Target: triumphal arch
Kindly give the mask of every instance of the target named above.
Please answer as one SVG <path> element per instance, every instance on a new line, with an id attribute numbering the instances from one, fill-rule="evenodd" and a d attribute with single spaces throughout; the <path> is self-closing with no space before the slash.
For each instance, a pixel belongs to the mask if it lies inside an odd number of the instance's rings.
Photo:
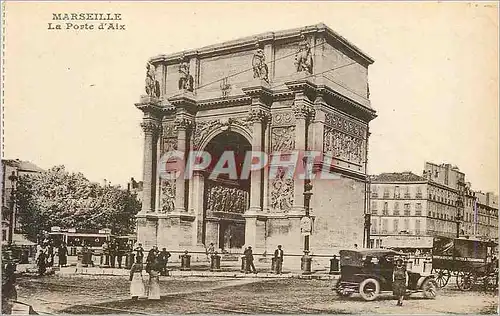
<path id="1" fill-rule="evenodd" d="M 242 246 L 251 245 L 257 254 L 272 251 L 280 243 L 288 254 L 301 254 L 307 236 L 312 254 L 331 254 L 340 248 L 364 244 L 367 188 L 366 170 L 369 132 L 369 122 L 377 116 L 370 105 L 367 75 L 372 59 L 355 46 L 323 24 L 302 28 L 262 34 L 206 47 L 151 58 L 146 65 L 146 93 L 135 106 L 143 112 L 144 150 L 143 197 L 142 211 L 137 215 L 138 240 L 147 248 L 156 245 L 173 250 L 201 251 L 212 242 L 218 250 L 241 251 Z M 296 176 L 289 177 L 283 168 L 270 172 L 271 159 L 267 159 L 269 166 L 251 172 L 248 177 L 241 177 L 248 152 L 262 152 L 268 155 L 278 151 L 282 158 L 307 151 L 321 152 L 308 170 L 319 177 L 309 180 Z M 165 173 L 173 174 L 193 151 L 208 152 L 212 160 L 202 168 L 193 170 L 189 176 L 163 177 Z M 237 177 L 228 173 L 211 176 L 211 171 L 217 168 L 217 161 L 229 151 L 235 154 L 232 163 Z M 172 162 L 162 160 L 165 154 L 173 151 L 182 152 L 186 156 L 173 159 L 175 167 L 168 169 Z M 306 200 L 305 191 L 312 193 L 309 206 Z M 296 160 L 298 165 L 306 165 L 306 158 Z"/>

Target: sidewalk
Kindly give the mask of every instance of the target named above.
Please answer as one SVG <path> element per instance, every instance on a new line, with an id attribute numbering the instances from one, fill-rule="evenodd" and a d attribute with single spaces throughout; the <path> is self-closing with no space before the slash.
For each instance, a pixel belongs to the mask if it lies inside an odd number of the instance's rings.
<path id="1" fill-rule="evenodd" d="M 193 270 L 189 271 L 169 270 L 169 276 L 163 276 L 160 278 L 177 277 L 210 277 L 233 278 L 290 278 L 309 279 L 332 280 L 338 279 L 338 275 L 332 275 L 324 273 L 313 273 L 309 275 L 304 275 L 299 271 L 285 271 L 280 275 L 275 274 L 268 271 L 263 271 L 256 274 L 250 273 L 246 274 L 239 271 L 226 271 L 214 272 L 207 270 Z M 91 275 L 114 276 L 129 276 L 130 271 L 126 269 L 118 269 L 94 267 L 81 268 L 73 267 L 65 267 L 56 272 L 56 275 L 66 276 L 77 275 Z"/>

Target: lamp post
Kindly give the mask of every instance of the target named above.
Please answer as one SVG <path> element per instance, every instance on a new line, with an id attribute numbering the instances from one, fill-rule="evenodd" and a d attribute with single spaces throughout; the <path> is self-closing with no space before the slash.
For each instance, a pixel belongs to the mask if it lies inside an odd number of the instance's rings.
<path id="1" fill-rule="evenodd" d="M 302 258 L 302 274 L 311 274 L 311 263 L 312 259 L 309 255 L 310 249 L 309 250 L 310 233 L 311 229 L 310 208 L 310 202 L 312 194 L 312 185 L 310 179 L 306 179 L 304 183 L 304 199 L 305 215 L 303 219 L 302 218 L 303 228 L 302 226 L 304 237 L 304 251 L 303 249 L 304 254 Z"/>
<path id="2" fill-rule="evenodd" d="M 17 179 L 17 177 L 15 171 L 12 171 L 11 175 L 7 178 L 11 181 L 10 203 L 10 210 L 9 223 L 8 240 L 8 244 L 10 248 L 12 246 L 13 236 L 14 227 L 15 223 L 14 219 L 15 215 L 15 205 L 14 198 L 15 186 Z"/>

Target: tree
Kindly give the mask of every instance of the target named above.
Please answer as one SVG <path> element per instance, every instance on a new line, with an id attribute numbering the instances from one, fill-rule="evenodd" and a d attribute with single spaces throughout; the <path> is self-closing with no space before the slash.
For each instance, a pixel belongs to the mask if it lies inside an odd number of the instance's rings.
<path id="1" fill-rule="evenodd" d="M 127 191 L 115 186 L 101 186 L 86 179 L 82 173 L 68 173 L 63 166 L 56 166 L 42 173 L 33 175 L 25 175 L 19 178 L 15 195 L 18 211 L 18 217 L 23 231 L 29 239 L 35 241 L 42 230 L 49 231 L 52 226 L 67 228 L 97 229 L 110 228 L 114 234 L 128 234 L 133 232 L 134 222 L 134 216 L 140 209 L 140 204 L 136 196 Z"/>

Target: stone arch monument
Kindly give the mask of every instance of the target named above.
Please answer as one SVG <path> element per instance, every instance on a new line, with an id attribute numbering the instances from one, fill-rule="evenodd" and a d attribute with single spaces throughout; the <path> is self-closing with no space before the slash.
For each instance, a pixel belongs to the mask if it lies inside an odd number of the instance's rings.
<path id="1" fill-rule="evenodd" d="M 268 168 L 253 172 L 247 182 L 222 177 L 210 180 L 207 170 L 195 171 L 191 178 L 164 179 L 159 176 L 160 158 L 167 151 L 178 150 L 186 154 L 209 147 L 218 152 L 227 139 L 240 154 L 249 150 L 284 154 L 309 150 L 321 153 L 320 158 L 315 160 L 312 170 L 313 174 L 337 176 L 312 180 L 310 249 L 312 253 L 333 255 L 338 249 L 363 243 L 367 233 L 364 227 L 367 198 L 367 177 L 366 172 L 369 129 L 369 122 L 377 116 L 370 105 L 367 75 L 372 59 L 355 46 L 323 24 L 297 29 L 267 33 L 175 54 L 155 56 L 148 61 L 148 76 L 159 82 L 157 92 L 142 96 L 136 107 L 143 112 L 144 149 L 143 198 L 142 211 L 136 215 L 138 240 L 147 248 L 156 245 L 173 250 L 202 251 L 211 241 L 219 248 L 239 251 L 243 245 L 251 245 L 256 253 L 270 253 L 280 243 L 288 254 L 302 254 L 304 234 L 301 230 L 301 220 L 306 213 L 304 199 L 305 181 L 297 177 L 286 178 L 281 170 L 272 176 Z"/>

